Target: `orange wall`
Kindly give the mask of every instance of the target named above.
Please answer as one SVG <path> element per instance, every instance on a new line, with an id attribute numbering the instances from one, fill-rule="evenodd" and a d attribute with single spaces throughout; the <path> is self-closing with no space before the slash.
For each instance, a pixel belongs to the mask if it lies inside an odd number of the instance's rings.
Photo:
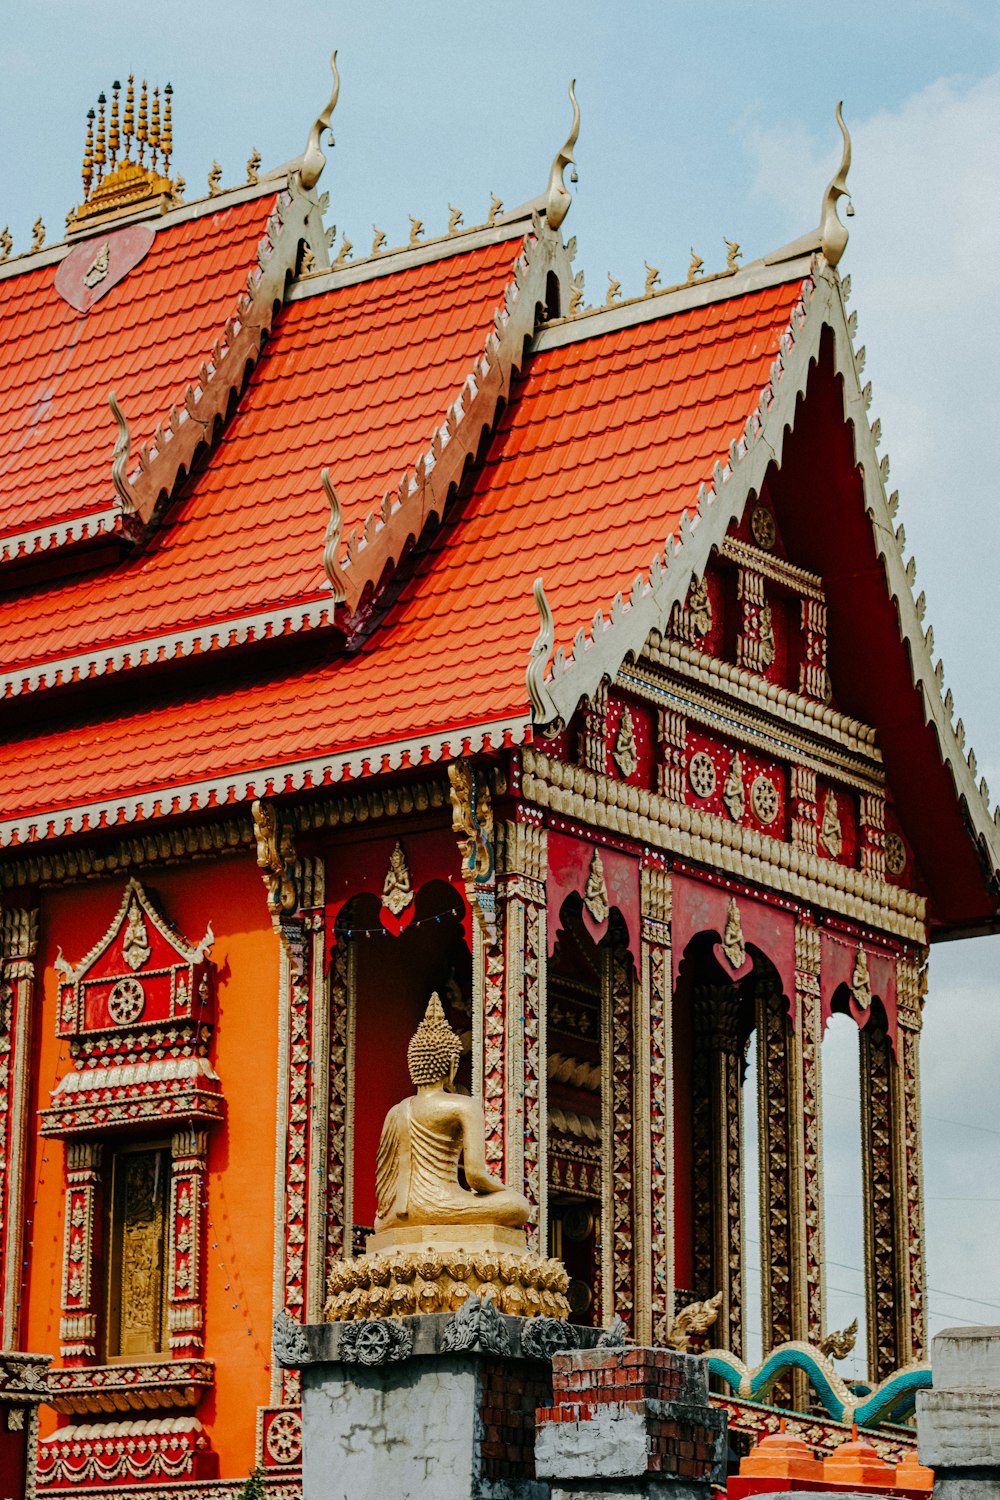
<path id="1" fill-rule="evenodd" d="M 260 874 L 250 856 L 151 872 L 147 881 L 163 914 L 188 940 L 199 942 L 210 922 L 215 935 L 213 954 L 218 980 L 215 1040 L 210 1055 L 227 1102 L 226 1119 L 209 1129 L 208 1225 L 206 1247 L 206 1356 L 216 1361 L 215 1389 L 196 1412 L 211 1434 L 222 1477 L 244 1478 L 254 1461 L 256 1406 L 269 1403 L 273 1256 L 279 952 L 267 913 Z M 72 1068 L 68 1045 L 55 1034 L 56 980 L 54 961 L 60 946 L 67 961 L 77 964 L 105 932 L 118 910 L 126 877 L 42 893 L 39 962 L 41 1005 L 35 1016 L 34 1110 L 45 1103 L 58 1078 Z M 64 1149 L 61 1141 L 33 1141 L 27 1201 L 29 1264 L 25 1347 L 57 1354 L 62 1264 Z M 51 1431 L 62 1419 L 43 1406 L 42 1433 Z"/>

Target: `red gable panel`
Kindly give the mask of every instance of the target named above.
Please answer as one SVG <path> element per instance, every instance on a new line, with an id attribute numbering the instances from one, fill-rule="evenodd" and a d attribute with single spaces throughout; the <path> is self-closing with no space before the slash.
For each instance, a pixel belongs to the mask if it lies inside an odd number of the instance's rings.
<path id="1" fill-rule="evenodd" d="M 74 581 L 56 591 L 0 602 L 0 636 L 6 641 L 6 671 L 209 622 L 220 622 L 275 607 L 331 597 L 321 564 L 328 509 L 318 478 L 328 464 L 341 500 L 346 532 L 364 518 L 424 450 L 481 351 L 522 242 L 515 239 L 292 303 L 281 312 L 237 414 L 205 469 L 175 503 L 143 556 L 96 576 Z M 108 474 L 109 448 L 104 445 L 103 472 Z"/>
<path id="2" fill-rule="evenodd" d="M 108 393 L 114 389 L 130 422 L 134 454 L 183 395 L 235 307 L 251 266 L 256 264 L 255 247 L 276 199 L 271 194 L 159 229 L 147 256 L 86 313 L 78 313 L 56 290 L 57 265 L 52 264 L 0 279 L 0 539 L 108 507 L 113 501 L 111 465 L 116 429 L 108 407 Z"/>
<path id="3" fill-rule="evenodd" d="M 538 353 L 503 418 L 472 496 L 449 516 L 364 650 L 307 671 L 287 672 L 234 690 L 201 695 L 150 711 L 0 747 L 0 803 L 8 820 L 199 782 L 215 784 L 211 800 L 227 800 L 226 781 L 239 774 L 411 739 L 417 761 L 423 737 L 526 713 L 525 667 L 537 624 L 530 584 L 541 574 L 556 613 L 557 639 L 568 645 L 579 626 L 588 626 L 596 601 L 608 605 L 657 552 L 754 408 L 800 291 L 798 281 Z M 325 299 L 293 305 L 268 364 L 293 368 L 304 344 L 293 354 L 286 332 L 304 317 L 319 318 Z M 255 546 L 254 503 L 243 493 L 248 565 L 265 572 L 295 565 Z M 64 832 L 66 819 L 42 817 L 35 836 Z M 272 377 L 263 369 L 250 415 L 269 409 L 256 403 Z M 280 413 L 274 408 L 257 440 L 280 427 Z M 206 804 L 206 788 L 194 800 L 185 794 L 176 810 Z M 159 809 L 172 810 L 168 794 Z"/>

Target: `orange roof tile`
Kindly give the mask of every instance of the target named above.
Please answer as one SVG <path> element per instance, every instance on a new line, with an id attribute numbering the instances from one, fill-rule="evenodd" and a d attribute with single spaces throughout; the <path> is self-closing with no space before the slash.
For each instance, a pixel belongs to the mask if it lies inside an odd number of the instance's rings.
<path id="1" fill-rule="evenodd" d="M 428 741 L 486 723 L 520 734 L 528 722 L 524 669 L 538 624 L 530 584 L 543 575 L 563 645 L 651 562 L 754 409 L 802 286 L 795 281 L 540 351 L 512 395 L 470 497 L 452 508 L 362 649 L 307 669 L 280 671 L 225 691 L 195 694 L 150 710 L 0 746 L 0 798 L 7 842 L 78 828 L 83 807 L 121 802 L 123 818 L 171 810 L 169 789 L 186 789 L 176 810 L 266 791 L 342 778 L 344 757 L 355 755 L 354 775 L 366 749 L 410 742 L 414 761 Z M 265 597 L 277 576 L 298 587 L 316 575 L 319 516 L 306 481 L 322 461 L 356 453 L 358 473 L 341 488 L 349 524 L 412 455 L 475 351 L 475 340 L 454 330 L 430 350 L 400 331 L 410 290 L 400 275 L 291 305 L 282 317 L 247 399 L 208 471 L 169 525 L 157 551 L 171 547 L 175 563 L 158 594 L 147 589 L 156 564 L 140 566 L 141 607 L 166 620 L 173 592 L 196 608 L 200 592 L 240 588 L 242 600 Z M 470 266 L 454 262 L 405 273 L 418 292 L 444 279 L 440 306 L 464 307 Z M 371 316 L 398 345 L 392 359 L 368 339 L 369 356 L 344 360 L 345 326 L 365 338 Z M 486 306 L 509 267 L 509 258 L 483 254 L 474 265 L 481 306 Z M 304 433 L 301 420 L 302 369 L 320 367 L 328 350 L 327 380 L 305 397 L 319 409 Z M 95 618 L 113 620 L 103 595 L 115 579 L 90 584 Z M 384 392 L 398 382 L 411 393 L 400 409 Z M 68 818 L 38 817 L 53 808 L 79 810 Z M 347 416 L 345 395 L 356 388 L 359 396 Z M 141 814 L 123 799 L 145 797 Z"/>
<path id="2" fill-rule="evenodd" d="M 107 508 L 113 502 L 110 465 L 116 430 L 108 408 L 108 392 L 115 390 L 130 421 L 135 452 L 183 395 L 235 307 L 251 265 L 256 265 L 255 246 L 276 200 L 270 194 L 159 228 L 148 255 L 86 313 L 79 313 L 56 291 L 56 263 L 0 278 L 0 540 Z"/>
<path id="3" fill-rule="evenodd" d="M 222 624 L 265 609 L 330 601 L 330 593 L 322 567 L 322 544 L 328 509 L 317 476 L 329 464 L 343 508 L 345 531 L 359 522 L 427 446 L 481 350 L 522 241 L 510 240 L 291 303 L 281 313 L 243 399 L 208 467 L 180 495 L 142 557 L 52 591 L 0 601 L 0 637 L 6 641 L 5 670 L 31 668 L 123 642 L 142 641 L 209 621 Z M 109 448 L 104 444 L 103 473 L 108 474 Z"/>

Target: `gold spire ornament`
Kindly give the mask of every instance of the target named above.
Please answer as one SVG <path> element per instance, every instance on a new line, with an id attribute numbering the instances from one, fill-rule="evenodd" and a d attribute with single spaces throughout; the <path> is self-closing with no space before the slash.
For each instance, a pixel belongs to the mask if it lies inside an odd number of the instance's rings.
<path id="1" fill-rule="evenodd" d="M 463 215 L 461 211 L 453 205 L 449 203 L 449 219 L 447 231 L 449 235 L 456 233 L 463 222 Z"/>
<path id="2" fill-rule="evenodd" d="M 88 110 L 82 168 L 83 200 L 67 217 L 67 235 L 70 239 L 91 227 L 134 215 L 135 211 L 158 208 L 163 212 L 180 200 L 181 179 L 173 183 L 168 177 L 172 143 L 172 89 L 169 82 L 161 92 L 158 86 L 150 92 L 145 80 L 141 87 L 137 118 L 134 75 L 129 75 L 122 105 L 120 80 L 113 81 L 110 107 L 103 91 L 98 98 L 96 111 Z"/>
<path id="3" fill-rule="evenodd" d="M 554 159 L 550 172 L 546 202 L 546 218 L 549 228 L 557 230 L 565 219 L 573 200 L 565 182 L 566 167 L 571 167 L 570 180 L 575 183 L 579 180 L 575 164 L 574 149 L 578 138 L 580 126 L 580 110 L 575 94 L 575 79 L 569 84 L 569 96 L 573 109 L 572 125 L 565 143 Z"/>
<path id="4" fill-rule="evenodd" d="M 659 269 L 651 266 L 648 262 L 644 261 L 646 276 L 644 288 L 644 295 L 651 295 L 656 287 L 661 281 L 661 277 Z"/>
<path id="5" fill-rule="evenodd" d="M 259 180 L 259 171 L 262 159 L 260 152 L 255 149 L 248 160 L 246 168 L 248 185 L 257 185 Z"/>
<path id="6" fill-rule="evenodd" d="M 727 248 L 726 270 L 730 272 L 735 272 L 738 268 L 738 262 L 742 255 L 740 244 L 737 242 L 730 241 L 724 237 L 724 242 Z"/>
<path id="7" fill-rule="evenodd" d="M 207 181 L 208 189 L 208 196 L 215 196 L 219 194 L 222 174 L 222 169 L 218 161 L 214 161 L 208 175 Z"/>
<path id="8" fill-rule="evenodd" d="M 371 250 L 373 256 L 381 253 L 385 247 L 386 241 L 386 233 L 373 224 L 373 240 Z"/>
<path id="9" fill-rule="evenodd" d="M 692 283 L 702 274 L 704 266 L 703 260 L 692 247 L 691 250 L 691 260 L 688 271 L 687 278 L 688 284 Z"/>
<path id="10" fill-rule="evenodd" d="M 10 257 L 13 246 L 13 241 L 9 230 L 9 226 L 5 226 L 2 232 L 0 232 L 0 263 L 4 262 Z"/>
<path id="11" fill-rule="evenodd" d="M 34 252 L 40 250 L 44 246 L 46 234 L 44 224 L 40 215 L 33 225 L 31 251 Z"/>
<path id="12" fill-rule="evenodd" d="M 487 222 L 487 227 L 493 227 L 499 215 L 503 209 L 503 201 L 495 195 L 491 195 L 491 202 Z"/>
<path id="13" fill-rule="evenodd" d="M 410 226 L 409 246 L 414 247 L 419 243 L 424 231 L 424 226 L 421 220 L 411 215 L 409 216 Z"/>

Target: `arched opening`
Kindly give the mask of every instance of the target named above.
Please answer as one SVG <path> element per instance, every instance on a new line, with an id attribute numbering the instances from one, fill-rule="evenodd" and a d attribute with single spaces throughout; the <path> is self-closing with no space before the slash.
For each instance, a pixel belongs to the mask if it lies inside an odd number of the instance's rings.
<path id="1" fill-rule="evenodd" d="M 600 1247 L 602 1192 L 601 998 L 603 968 L 601 950 L 583 923 L 581 896 L 571 893 L 561 907 L 559 933 L 547 971 L 547 1059 L 550 1253 L 564 1261 L 572 1281 L 569 1294 L 572 1321 L 590 1326 L 596 1323 L 601 1302 Z"/>
<path id="2" fill-rule="evenodd" d="M 857 1319 L 857 1339 L 851 1352 L 837 1362 L 838 1371 L 849 1381 L 867 1380 L 867 1335 L 861 1085 L 860 1037 L 857 1024 L 851 1013 L 849 989 L 844 984 L 835 992 L 822 1043 L 822 1130 L 824 1199 L 826 1204 L 824 1265 L 827 1327 L 823 1332 L 844 1332 Z"/>
<path id="3" fill-rule="evenodd" d="M 355 897 L 342 908 L 336 924 L 337 946 L 342 945 L 353 1030 L 353 1145 L 348 1165 L 352 1186 L 354 1249 L 361 1249 L 375 1217 L 376 1155 L 383 1122 L 390 1108 L 413 1091 L 407 1068 L 407 1047 L 433 991 L 438 992 L 451 1026 L 463 1037 L 463 1053 L 455 1088 L 471 1092 L 471 957 L 465 940 L 460 899 L 448 882 L 433 880 L 420 887 L 414 898 L 414 917 L 398 936 L 391 935 L 381 926 L 379 897 L 366 893 Z"/>
<path id="4" fill-rule="evenodd" d="M 546 282 L 546 293 L 545 316 L 548 321 L 558 319 L 561 315 L 561 290 L 558 276 L 555 271 L 550 270 L 547 275 Z"/>

